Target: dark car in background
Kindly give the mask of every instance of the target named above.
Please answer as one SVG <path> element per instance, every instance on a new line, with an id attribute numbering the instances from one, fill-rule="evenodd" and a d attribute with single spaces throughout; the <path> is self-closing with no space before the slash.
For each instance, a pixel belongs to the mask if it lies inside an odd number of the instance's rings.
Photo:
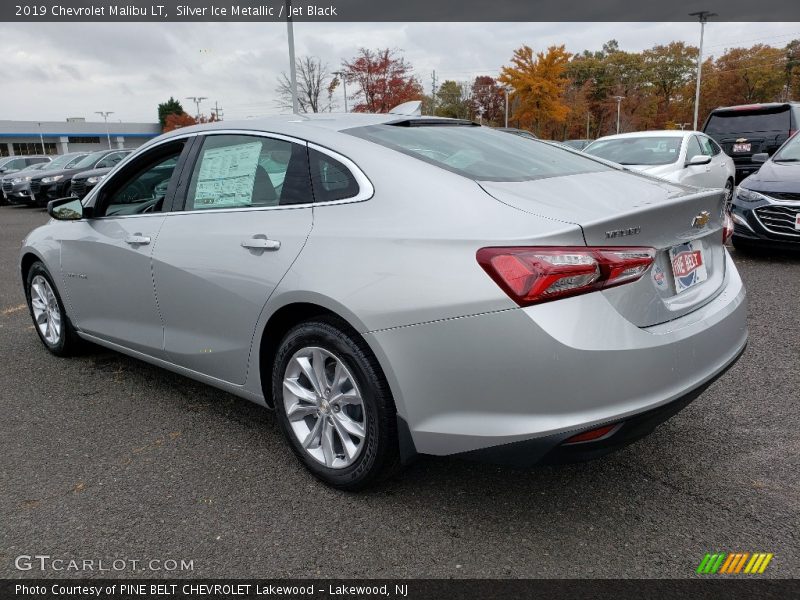
<path id="1" fill-rule="evenodd" d="M 123 150 L 104 150 L 91 153 L 82 153 L 83 157 L 79 161 L 57 170 L 49 170 L 33 178 L 30 183 L 30 190 L 32 195 L 34 205 L 44 206 L 51 200 L 71 195 L 70 187 L 73 176 L 81 172 L 92 169 L 109 167 L 119 161 L 115 156 L 126 152 Z"/>
<path id="2" fill-rule="evenodd" d="M 49 166 L 49 162 L 44 162 L 31 165 L 23 169 L 9 173 L 0 177 L 0 200 L 3 203 L 23 203 L 29 194 L 29 182 L 37 172 Z"/>
<path id="3" fill-rule="evenodd" d="M 31 190 L 32 182 L 46 173 L 59 171 L 77 163 L 88 154 L 84 152 L 76 152 L 56 156 L 53 160 L 40 169 L 28 180 L 24 181 L 15 194 L 8 196 L 8 200 L 13 204 L 34 204 L 34 199 Z"/>
<path id="4" fill-rule="evenodd" d="M 0 175 L 5 175 L 13 172 L 22 170 L 32 165 L 50 161 L 51 157 L 43 155 L 24 156 L 16 156 L 0 157 Z"/>
<path id="5" fill-rule="evenodd" d="M 800 128 L 800 102 L 783 102 L 722 107 L 712 110 L 703 127 L 703 132 L 713 138 L 734 161 L 735 165 L 737 182 L 758 170 L 761 165 L 753 160 L 753 155 L 765 153 L 771 156 L 796 131 Z"/>
<path id="6" fill-rule="evenodd" d="M 759 170 L 742 181 L 736 191 L 731 210 L 734 227 L 732 242 L 737 249 L 751 249 L 758 246 L 782 249 L 800 249 L 800 134 L 795 134 L 770 158 L 766 153 L 754 154 L 752 160 L 756 163 L 763 163 Z"/>
<path id="7" fill-rule="evenodd" d="M 122 150 L 109 155 L 103 160 L 103 164 L 112 163 L 106 166 L 78 173 L 72 177 L 70 189 L 70 194 L 82 199 L 96 185 L 120 162 L 134 150 Z"/>

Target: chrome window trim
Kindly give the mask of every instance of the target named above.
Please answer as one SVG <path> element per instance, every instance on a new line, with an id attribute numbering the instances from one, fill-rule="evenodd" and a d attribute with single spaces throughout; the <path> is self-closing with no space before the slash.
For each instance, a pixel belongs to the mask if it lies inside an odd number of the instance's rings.
<path id="1" fill-rule="evenodd" d="M 328 156 L 340 162 L 349 169 L 356 181 L 359 187 L 359 192 L 355 196 L 339 200 L 315 203 L 320 206 L 365 201 L 371 199 L 374 195 L 374 188 L 371 182 L 359 167 L 353 161 L 337 152 L 308 141 L 308 147 Z"/>

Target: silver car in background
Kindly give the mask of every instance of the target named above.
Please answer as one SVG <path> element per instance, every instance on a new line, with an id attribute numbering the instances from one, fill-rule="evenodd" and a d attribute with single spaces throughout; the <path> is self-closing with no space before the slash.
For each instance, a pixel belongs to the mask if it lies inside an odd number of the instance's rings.
<path id="1" fill-rule="evenodd" d="M 703 188 L 715 188 L 724 189 L 726 202 L 730 204 L 735 184 L 735 166 L 733 161 L 712 138 L 699 131 L 677 130 L 659 130 L 655 131 L 628 133 L 602 137 L 584 147 L 583 152 L 620 164 L 628 168 L 648 173 L 677 183 Z"/>
<path id="2" fill-rule="evenodd" d="M 693 399 L 739 358 L 747 339 L 745 289 L 723 242 L 730 232 L 721 191 L 703 191 L 614 167 L 578 152 L 459 121 L 394 114 L 368 115 L 285 116 L 180 129 L 150 141 L 125 160 L 83 200 L 55 200 L 47 208 L 54 220 L 32 232 L 23 243 L 19 268 L 36 331 L 48 350 L 64 357 L 84 339 L 166 368 L 272 408 L 293 451 L 310 471 L 330 485 L 354 490 L 386 477 L 416 454 L 457 455 L 520 465 L 592 458 L 638 439 Z"/>

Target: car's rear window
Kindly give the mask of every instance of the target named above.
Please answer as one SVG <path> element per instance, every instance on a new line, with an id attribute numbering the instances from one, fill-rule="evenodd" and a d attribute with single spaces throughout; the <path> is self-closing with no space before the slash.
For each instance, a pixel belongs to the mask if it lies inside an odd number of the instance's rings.
<path id="1" fill-rule="evenodd" d="M 479 126 L 448 124 L 409 126 L 385 124 L 349 129 L 346 132 L 472 179 L 486 181 L 522 181 L 582 173 L 603 171 L 613 169 L 592 159 L 542 141 L 533 140 Z"/>
<path id="2" fill-rule="evenodd" d="M 789 105 L 767 110 L 741 110 L 718 112 L 712 114 L 704 130 L 708 135 L 720 135 L 759 132 L 788 132 L 791 128 Z"/>

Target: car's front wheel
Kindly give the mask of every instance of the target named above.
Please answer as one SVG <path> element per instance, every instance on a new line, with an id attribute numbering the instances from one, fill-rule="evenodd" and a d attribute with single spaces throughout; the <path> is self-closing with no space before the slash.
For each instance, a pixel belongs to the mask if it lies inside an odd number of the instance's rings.
<path id="1" fill-rule="evenodd" d="M 66 314 L 63 303 L 48 271 L 42 262 L 38 261 L 30 267 L 26 281 L 26 296 L 29 309 L 36 330 L 41 340 L 50 352 L 58 356 L 68 356 L 74 353 L 79 345 L 80 341 Z"/>
<path id="2" fill-rule="evenodd" d="M 379 365 L 364 341 L 344 324 L 332 319 L 319 319 L 298 325 L 289 331 L 280 344 L 273 367 L 273 397 L 279 422 L 295 454 L 314 475 L 328 484 L 342 489 L 357 490 L 389 476 L 400 467 L 395 405 Z"/>

